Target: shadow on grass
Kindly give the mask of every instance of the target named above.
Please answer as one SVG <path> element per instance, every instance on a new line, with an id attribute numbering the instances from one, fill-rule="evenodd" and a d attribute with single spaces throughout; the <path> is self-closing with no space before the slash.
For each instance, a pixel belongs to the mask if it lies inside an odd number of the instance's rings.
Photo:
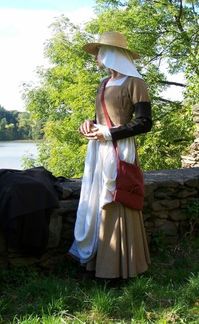
<path id="1" fill-rule="evenodd" d="M 2 270 L 0 274 L 0 323 L 51 323 L 55 324 L 62 323 L 108 323 L 112 322 L 123 323 L 195 323 L 199 322 L 199 278 L 198 274 L 199 240 L 181 243 L 172 250 L 167 248 L 159 250 L 157 246 L 152 249 L 152 265 L 146 274 L 124 281 L 116 281 L 89 279 L 84 277 L 82 268 L 66 261 L 56 267 L 50 272 L 32 268 L 18 268 L 11 270 Z"/>

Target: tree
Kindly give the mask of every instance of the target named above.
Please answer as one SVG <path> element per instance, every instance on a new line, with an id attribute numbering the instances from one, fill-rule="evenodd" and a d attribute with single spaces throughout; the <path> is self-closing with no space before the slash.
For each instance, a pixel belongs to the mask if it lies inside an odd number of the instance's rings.
<path id="1" fill-rule="evenodd" d="M 146 79 L 151 87 L 152 83 L 156 87 L 157 83 L 164 85 L 172 85 L 173 83 L 166 80 L 166 75 L 160 74 L 161 65 L 168 63 L 168 72 L 173 73 L 183 71 L 187 78 L 187 86 L 189 87 L 193 84 L 198 83 L 199 67 L 198 69 L 199 47 L 199 32 L 198 17 L 199 1 L 165 0 L 152 0 L 148 1 L 138 0 L 122 1 L 108 0 L 99 0 L 95 2 L 99 5 L 97 19 L 91 22 L 87 30 L 93 33 L 100 33 L 107 30 L 115 30 L 123 32 L 127 37 L 131 48 L 139 52 L 142 58 L 139 62 L 139 68 L 144 75 L 147 70 Z M 194 101 L 198 103 L 198 93 L 195 92 Z M 176 83 L 176 85 L 184 87 L 184 85 Z"/>
<path id="2" fill-rule="evenodd" d="M 137 64 L 141 74 L 143 75 L 148 84 L 152 101 L 154 120 L 153 130 L 146 136 L 140 136 L 138 139 L 140 146 L 141 160 L 145 169 L 154 169 L 180 167 L 181 163 L 181 155 L 184 149 L 189 145 L 192 140 L 193 129 L 191 105 L 198 102 L 199 98 L 198 55 L 198 35 L 199 31 L 198 20 L 198 10 L 199 6 L 198 1 L 186 2 L 182 1 L 162 0 L 142 1 L 138 0 L 124 1 L 112 1 L 100 0 L 96 2 L 99 4 L 97 18 L 88 25 L 87 31 L 93 34 L 100 33 L 109 30 L 116 30 L 122 32 L 126 35 L 130 47 L 140 53 L 141 57 Z M 183 87 L 185 95 L 185 100 L 183 103 L 166 100 L 161 95 L 163 90 L 169 86 L 176 86 L 176 93 L 179 87 Z M 168 81 L 167 76 L 161 72 L 161 67 L 167 64 L 169 73 L 184 72 L 186 79 L 186 84 Z"/>
<path id="3" fill-rule="evenodd" d="M 35 121 L 31 121 L 30 113 L 26 112 L 21 112 L 13 110 L 14 111 L 8 111 L 1 106 L 0 107 L 0 140 L 8 140 L 29 139 L 36 139 L 41 138 L 41 128 L 40 123 Z"/>
<path id="4" fill-rule="evenodd" d="M 0 108 L 0 140 L 11 140 L 17 137 L 17 120 L 18 112 L 16 111 L 6 111 L 1 105 Z"/>
<path id="5" fill-rule="evenodd" d="M 96 10 L 97 18 L 91 21 L 84 32 L 72 24 L 63 16 L 52 25 L 53 31 L 53 36 L 47 44 L 45 52 L 51 63 L 50 68 L 38 71 L 41 81 L 38 87 L 30 86 L 26 88 L 24 94 L 28 109 L 36 120 L 41 121 L 46 140 L 40 150 L 40 162 L 56 175 L 73 176 L 80 176 L 83 168 L 83 163 L 86 146 L 86 141 L 78 134 L 78 127 L 85 118 L 94 118 L 95 95 L 99 80 L 104 75 L 97 69 L 93 58 L 82 51 L 82 45 L 88 41 L 95 39 L 96 34 L 109 30 L 115 30 L 123 32 L 126 36 L 130 47 L 141 54 L 141 58 L 137 63 L 137 67 L 148 83 L 153 106 L 154 124 L 153 130 L 146 136 L 139 136 L 139 148 L 143 169 L 155 169 L 179 167 L 182 152 L 192 139 L 191 104 L 198 101 L 198 68 L 196 62 L 198 46 L 197 37 L 198 31 L 197 18 L 198 2 L 186 3 L 179 1 L 164 0 L 158 1 L 141 1 L 136 0 L 122 1 L 97 1 Z M 176 82 L 175 86 L 185 88 L 186 99 L 183 104 L 177 101 L 173 102 L 164 99 L 161 94 L 164 89 L 172 84 L 160 70 L 161 64 L 168 64 L 168 72 L 173 73 L 183 71 L 186 76 L 186 86 Z"/>
<path id="6" fill-rule="evenodd" d="M 86 118 L 94 118 L 94 112 L 95 96 L 98 80 L 97 70 L 89 56 L 82 51 L 82 46 L 86 39 L 86 34 L 82 33 L 78 28 L 70 23 L 65 17 L 61 17 L 61 19 L 56 21 L 52 26 L 54 33 L 52 38 L 48 43 L 46 47 L 45 52 L 51 62 L 52 66 L 45 71 L 39 71 L 41 80 L 41 86 L 36 88 L 27 87 L 24 94 L 28 109 L 36 119 L 41 121 L 45 136 L 45 141 L 40 148 L 40 159 L 43 165 L 54 172 L 55 175 L 76 176 L 81 176 L 86 146 L 86 141 L 79 136 L 78 128 L 81 122 Z"/>

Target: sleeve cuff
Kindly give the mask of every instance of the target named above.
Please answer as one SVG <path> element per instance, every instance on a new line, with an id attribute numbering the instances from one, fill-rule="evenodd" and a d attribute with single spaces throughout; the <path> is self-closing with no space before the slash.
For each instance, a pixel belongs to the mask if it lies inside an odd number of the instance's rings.
<path id="1" fill-rule="evenodd" d="M 112 138 L 110 130 L 107 126 L 101 125 L 97 125 L 98 129 L 99 128 L 103 135 L 106 141 L 108 141 L 112 140 Z"/>

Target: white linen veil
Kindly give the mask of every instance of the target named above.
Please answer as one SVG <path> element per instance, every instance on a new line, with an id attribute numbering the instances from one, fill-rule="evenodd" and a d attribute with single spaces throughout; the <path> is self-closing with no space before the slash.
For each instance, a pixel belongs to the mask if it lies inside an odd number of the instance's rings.
<path id="1" fill-rule="evenodd" d="M 137 77 L 142 79 L 142 77 L 138 71 L 129 53 L 129 52 L 124 49 L 120 49 L 120 48 L 103 45 L 103 46 L 100 47 L 98 54 L 98 59 L 105 67 L 116 71 L 124 75 Z"/>

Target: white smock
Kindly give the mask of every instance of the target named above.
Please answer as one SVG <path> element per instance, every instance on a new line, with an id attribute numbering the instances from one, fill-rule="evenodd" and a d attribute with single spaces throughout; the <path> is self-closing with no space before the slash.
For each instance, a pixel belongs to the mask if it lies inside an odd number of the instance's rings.
<path id="1" fill-rule="evenodd" d="M 101 216 L 102 208 L 107 204 L 112 202 L 115 189 L 115 182 L 117 174 L 117 162 L 116 155 L 109 130 L 106 126 L 97 124 L 95 125 L 105 134 L 106 142 L 101 142 L 94 140 L 90 140 L 88 144 L 87 153 L 85 161 L 84 176 L 83 174 L 81 191 L 76 220 L 74 234 L 75 239 L 69 251 L 69 253 L 78 259 L 82 264 L 88 262 L 95 256 L 97 249 L 99 228 L 101 220 Z M 135 151 L 134 138 L 130 137 L 117 141 L 118 150 L 120 159 L 133 164 L 135 160 Z M 122 84 L 126 79 L 126 75 L 124 78 L 115 81 L 111 80 L 107 83 L 106 87 L 115 85 L 116 86 Z M 109 58 L 107 58 L 105 54 L 112 56 L 112 51 L 104 52 L 103 50 L 103 57 L 110 62 Z M 131 72 L 134 76 L 139 77 L 138 72 L 133 65 Z"/>

